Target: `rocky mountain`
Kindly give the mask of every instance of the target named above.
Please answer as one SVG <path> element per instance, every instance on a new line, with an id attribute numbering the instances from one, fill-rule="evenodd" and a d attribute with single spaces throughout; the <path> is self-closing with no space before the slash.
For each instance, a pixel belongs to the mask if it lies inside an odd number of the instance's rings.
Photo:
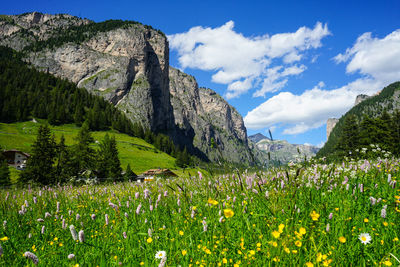
<path id="1" fill-rule="evenodd" d="M 197 83 L 194 77 L 186 74 L 174 68 L 170 67 L 169 77 L 170 81 L 171 102 L 173 107 L 175 123 L 178 129 L 178 135 L 183 135 L 185 140 L 193 140 L 193 145 L 208 156 L 212 161 L 224 159 L 228 153 L 230 158 L 235 162 L 249 162 L 253 161 L 252 154 L 248 146 L 246 129 L 241 115 L 219 95 L 211 89 L 203 88 L 199 88 Z"/>
<path id="2" fill-rule="evenodd" d="M 266 139 L 271 140 L 262 134 L 260 133 L 258 133 L 253 135 L 252 135 L 248 137 L 249 140 L 254 143 L 258 143 L 260 141 L 264 139 Z"/>
<path id="3" fill-rule="evenodd" d="M 264 163 L 267 159 L 267 153 L 271 154 L 270 155 L 270 160 L 279 161 L 282 163 L 286 163 L 290 161 L 295 161 L 298 159 L 303 160 L 305 156 L 308 159 L 316 155 L 319 149 L 318 147 L 313 146 L 309 145 L 291 144 L 285 140 L 272 140 L 266 137 L 262 139 L 259 139 L 264 135 L 260 134 L 249 136 L 249 140 L 255 140 L 254 144 L 260 151 L 264 152 Z"/>
<path id="4" fill-rule="evenodd" d="M 169 66 L 169 53 L 168 40 L 163 33 L 148 26 L 133 21 L 107 21 L 98 23 L 64 14 L 51 15 L 34 12 L 17 15 L 0 15 L 0 45 L 8 46 L 25 54 L 25 59 L 38 69 L 69 80 L 92 93 L 103 97 L 115 105 L 126 114 L 128 118 L 155 132 L 160 132 L 170 135 L 177 144 L 184 145 L 192 152 L 203 158 L 213 160 L 225 160 L 233 162 L 253 162 L 252 154 L 248 146 L 246 130 L 241 115 L 220 96 L 210 89 L 200 88 L 194 78 Z"/>

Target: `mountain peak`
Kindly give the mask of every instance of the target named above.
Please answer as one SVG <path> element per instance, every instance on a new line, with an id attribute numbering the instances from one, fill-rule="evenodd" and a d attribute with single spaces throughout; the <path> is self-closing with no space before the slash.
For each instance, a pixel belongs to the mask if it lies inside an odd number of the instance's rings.
<path id="1" fill-rule="evenodd" d="M 271 140 L 271 139 L 267 137 L 260 133 L 258 133 L 253 135 L 252 135 L 248 137 L 250 141 L 255 142 L 253 143 L 257 143 L 262 140 L 266 139 Z"/>

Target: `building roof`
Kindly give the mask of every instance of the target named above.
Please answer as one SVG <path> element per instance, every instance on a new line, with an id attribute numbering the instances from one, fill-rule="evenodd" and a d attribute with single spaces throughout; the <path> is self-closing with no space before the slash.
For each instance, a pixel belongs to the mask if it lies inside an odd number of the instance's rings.
<path id="1" fill-rule="evenodd" d="M 11 153 L 9 152 L 19 153 L 25 155 L 26 157 L 30 157 L 30 154 L 29 154 L 25 152 L 14 149 L 10 149 L 12 150 L 4 150 L 3 153 Z"/>
<path id="2" fill-rule="evenodd" d="M 178 176 L 170 170 L 168 169 L 150 169 L 142 174 L 142 175 L 147 176 Z"/>

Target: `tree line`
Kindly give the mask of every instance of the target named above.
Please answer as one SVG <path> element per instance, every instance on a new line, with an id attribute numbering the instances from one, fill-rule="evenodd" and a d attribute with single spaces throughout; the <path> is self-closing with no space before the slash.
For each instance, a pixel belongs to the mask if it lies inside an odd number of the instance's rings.
<path id="1" fill-rule="evenodd" d="M 190 155 L 185 148 L 175 145 L 169 136 L 159 133 L 154 133 L 142 127 L 140 123 L 132 123 L 123 113 L 110 103 L 99 96 L 92 95 L 84 89 L 79 88 L 73 83 L 65 79 L 60 79 L 46 72 L 41 72 L 21 60 L 23 55 L 5 46 L 0 46 L 0 121 L 8 123 L 28 120 L 34 117 L 48 120 L 51 125 L 57 125 L 71 123 L 81 126 L 84 121 L 88 121 L 88 126 L 91 131 L 114 129 L 120 132 L 143 139 L 152 144 L 158 149 L 176 158 L 178 166 L 183 167 L 189 165 L 193 160 L 198 161 L 195 157 Z"/>
<path id="2" fill-rule="evenodd" d="M 75 139 L 76 143 L 70 147 L 66 146 L 64 136 L 62 135 L 58 144 L 48 125 L 40 125 L 38 131 L 36 140 L 32 146 L 32 152 L 27 162 L 25 170 L 21 172 L 19 180 L 22 184 L 31 182 L 43 185 L 69 182 L 71 178 L 77 178 L 82 177 L 89 178 L 93 177 L 102 178 L 111 178 L 115 181 L 128 180 L 134 178 L 135 174 L 131 170 L 129 165 L 127 168 L 127 172 L 123 175 L 120 161 L 118 155 L 118 151 L 115 138 L 114 136 L 105 135 L 97 150 L 92 147 L 94 140 L 90 132 L 88 123 L 84 122 Z"/>
<path id="3" fill-rule="evenodd" d="M 400 111 L 397 110 L 390 114 L 386 110 L 379 116 L 374 118 L 366 115 L 363 116 L 360 122 L 355 115 L 351 114 L 344 119 L 343 124 L 342 131 L 338 138 L 335 148 L 335 152 L 330 156 L 333 157 L 339 156 L 341 158 L 344 156 L 349 156 L 354 158 L 365 157 L 368 149 L 371 150 L 371 147 L 379 147 L 378 151 L 389 151 L 393 156 L 400 157 Z M 373 153 L 377 155 L 381 153 Z"/>

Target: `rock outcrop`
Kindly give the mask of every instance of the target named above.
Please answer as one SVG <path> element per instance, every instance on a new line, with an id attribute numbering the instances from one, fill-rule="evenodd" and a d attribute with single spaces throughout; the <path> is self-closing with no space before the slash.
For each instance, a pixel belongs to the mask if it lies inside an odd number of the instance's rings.
<path id="1" fill-rule="evenodd" d="M 5 45 L 25 53 L 25 59 L 38 69 L 69 80 L 95 94 L 103 97 L 115 105 L 126 114 L 128 118 L 155 132 L 161 132 L 170 135 L 177 144 L 184 145 L 201 157 L 213 160 L 223 160 L 247 163 L 253 161 L 251 152 L 248 146 L 246 129 L 239 113 L 220 96 L 210 89 L 199 88 L 194 78 L 175 69 L 169 67 L 169 48 L 166 36 L 161 32 L 136 22 L 109 21 L 96 28 L 97 23 L 68 15 L 51 15 L 35 12 L 20 15 L 0 16 L 0 45 Z M 72 29 L 72 35 L 65 34 Z"/>
<path id="2" fill-rule="evenodd" d="M 339 120 L 340 119 L 334 118 L 329 118 L 327 121 L 326 131 L 327 139 L 329 138 L 330 134 L 335 126 Z"/>
<path id="3" fill-rule="evenodd" d="M 371 97 L 369 96 L 364 94 L 360 94 L 359 96 L 358 94 L 355 100 L 354 106 L 358 105 L 358 104 L 367 99 Z"/>

